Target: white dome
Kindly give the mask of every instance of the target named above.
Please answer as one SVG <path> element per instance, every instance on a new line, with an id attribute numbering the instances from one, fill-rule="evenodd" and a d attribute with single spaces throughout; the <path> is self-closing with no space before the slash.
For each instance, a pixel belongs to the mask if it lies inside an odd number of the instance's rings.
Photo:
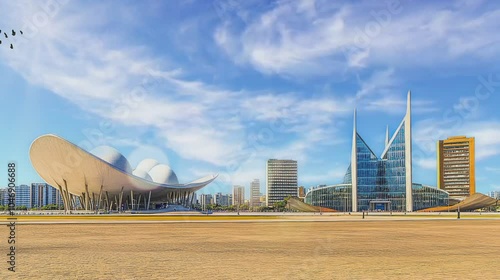
<path id="1" fill-rule="evenodd" d="M 176 175 L 170 168 L 170 167 L 164 164 L 160 164 L 155 166 L 149 171 L 149 175 L 150 175 L 154 182 L 164 184 L 178 184 L 178 180 Z"/>
<path id="2" fill-rule="evenodd" d="M 151 177 L 146 171 L 140 169 L 136 169 L 131 173 L 134 175 L 141 178 L 149 181 L 153 181 Z"/>
<path id="3" fill-rule="evenodd" d="M 115 149 L 109 146 L 98 146 L 90 151 L 92 154 L 107 162 L 117 168 L 128 173 L 130 173 L 132 170 L 131 166 L 126 158 Z"/>
<path id="4" fill-rule="evenodd" d="M 136 168 L 136 170 L 142 170 L 146 172 L 148 172 L 154 167 L 158 165 L 159 163 L 157 160 L 149 158 L 148 158 L 139 162 L 139 163 Z"/>

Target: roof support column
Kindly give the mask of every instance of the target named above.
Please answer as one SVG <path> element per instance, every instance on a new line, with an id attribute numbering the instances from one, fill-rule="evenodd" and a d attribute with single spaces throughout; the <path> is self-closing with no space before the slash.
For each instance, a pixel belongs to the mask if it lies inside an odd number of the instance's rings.
<path id="1" fill-rule="evenodd" d="M 193 192 L 191 197 L 191 201 L 190 206 L 192 206 L 194 204 L 195 192 Z"/>
<path id="2" fill-rule="evenodd" d="M 122 211 L 123 197 L 123 189 L 124 187 L 122 186 L 119 196 L 119 205 L 117 205 L 119 213 L 120 212 Z"/>
<path id="3" fill-rule="evenodd" d="M 99 195 L 98 207 L 97 211 L 98 210 L 102 208 L 102 195 L 103 185 L 101 185 Z"/>
<path id="4" fill-rule="evenodd" d="M 136 210 L 139 210 L 140 206 L 140 203 L 142 198 L 142 194 L 139 194 L 137 200 L 136 206 Z"/>
<path id="5" fill-rule="evenodd" d="M 109 211 L 111 211 L 111 208 L 112 202 L 110 202 L 108 191 L 105 192 L 106 202 L 106 209 Z"/>
<path id="6" fill-rule="evenodd" d="M 134 210 L 134 203 L 133 190 L 131 190 L 131 210 Z"/>
<path id="7" fill-rule="evenodd" d="M 147 206 L 146 210 L 149 210 L 150 204 L 151 195 L 151 191 L 149 191 L 149 195 L 148 199 Z"/>
<path id="8" fill-rule="evenodd" d="M 84 191 L 83 193 L 82 191 L 81 199 L 82 197 L 81 202 L 82 206 L 86 211 L 87 209 L 87 198 Z"/>
<path id="9" fill-rule="evenodd" d="M 66 180 L 64 179 L 63 179 L 65 190 L 65 194 L 67 202 L 69 212 L 71 213 L 71 207 L 70 203 L 71 205 L 70 197 L 68 189 Z"/>
<path id="10" fill-rule="evenodd" d="M 86 207 L 85 205 L 86 210 L 89 210 L 90 206 L 89 208 L 90 197 L 88 188 L 88 184 L 86 183 L 85 182 L 86 198 Z"/>
<path id="11" fill-rule="evenodd" d="M 66 215 L 67 208 L 68 210 L 67 202 L 65 197 L 64 192 L 61 185 L 57 184 L 57 181 L 56 183 L 59 189 L 61 196 L 62 200 L 63 199 L 64 212 Z"/>
<path id="12" fill-rule="evenodd" d="M 84 193 L 81 194 L 83 195 L 78 196 L 79 202 L 80 202 L 80 206 L 83 208 L 85 204 L 84 203 L 84 199 L 85 201 L 84 197 Z"/>
<path id="13" fill-rule="evenodd" d="M 92 193 L 91 204 L 91 209 L 94 213 L 95 212 L 97 207 L 96 206 L 97 202 L 95 201 L 97 200 L 96 195 L 93 191 Z"/>

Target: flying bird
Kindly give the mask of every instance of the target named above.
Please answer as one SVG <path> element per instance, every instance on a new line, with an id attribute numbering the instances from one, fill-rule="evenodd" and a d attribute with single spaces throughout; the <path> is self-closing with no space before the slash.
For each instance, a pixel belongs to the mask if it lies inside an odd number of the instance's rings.
<path id="1" fill-rule="evenodd" d="M 19 32 L 22 36 L 24 31 L 20 30 L 16 32 L 13 28 L 11 31 L 11 36 L 16 36 L 17 32 Z M 8 41 L 4 44 L 8 46 L 10 45 L 10 49 L 14 49 L 14 47 L 13 43 L 9 43 L 9 40 L 6 40 Z M 3 35 L 4 33 L 5 38 L 7 39 L 9 38 L 7 33 L 4 29 Z M 1 39 L 0 41 L 0 46 L 3 43 Z M 1 28 L 0 31 L 0 37 L 2 33 L 2 32 Z"/>

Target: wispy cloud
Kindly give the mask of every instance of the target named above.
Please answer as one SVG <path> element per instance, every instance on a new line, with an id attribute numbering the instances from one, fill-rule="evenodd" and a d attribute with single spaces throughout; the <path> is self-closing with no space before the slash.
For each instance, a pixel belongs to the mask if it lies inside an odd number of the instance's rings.
<path id="1" fill-rule="evenodd" d="M 430 157 L 428 158 L 416 158 L 414 162 L 414 164 L 416 164 L 420 167 L 425 169 L 434 170 L 436 169 L 436 158 L 434 157 Z"/>
<path id="2" fill-rule="evenodd" d="M 346 166 L 336 165 L 333 169 L 327 172 L 316 174 L 308 174 L 301 177 L 301 180 L 307 185 L 311 185 L 315 183 L 322 182 L 322 184 L 336 184 L 341 183 L 346 173 L 348 166 Z"/>
<path id="3" fill-rule="evenodd" d="M 451 136 L 462 135 L 471 137 L 475 137 L 476 155 L 476 160 L 480 161 L 500 154 L 500 122 L 490 121 L 477 121 L 465 122 L 460 125 L 454 125 L 450 126 L 449 122 L 436 119 L 426 119 L 415 124 L 414 141 L 418 149 L 424 154 L 431 155 L 435 155 L 437 141 L 445 139 Z"/>
<path id="4" fill-rule="evenodd" d="M 46 88 L 87 111 L 109 120 L 121 126 L 134 127 L 148 127 L 154 131 L 159 144 L 170 149 L 184 158 L 224 166 L 233 158 L 241 158 L 248 146 L 252 146 L 251 134 L 259 134 L 262 127 L 256 132 L 243 124 L 249 122 L 255 122 L 270 129 L 276 138 L 281 133 L 296 136 L 283 142 L 288 151 L 277 149 L 269 155 L 296 157 L 305 157 L 305 151 L 335 131 L 335 118 L 344 116 L 352 104 L 345 98 L 330 96 L 322 98 L 304 99 L 293 93 L 247 91 L 243 89 L 231 89 L 186 77 L 189 71 L 169 62 L 168 57 L 158 57 L 147 47 L 131 44 L 127 33 L 118 31 L 110 38 L 94 30 L 110 22 L 105 14 L 100 14 L 78 13 L 73 5 L 50 20 L 50 27 L 40 29 L 38 34 L 15 50 L 16 56 L 4 56 L 7 63 L 31 83 Z M 11 5 L 12 13 L 20 19 L 37 12 L 37 6 L 30 10 L 21 9 L 16 5 Z M 123 140 L 118 143 L 135 143 L 137 137 L 128 141 Z M 87 23 L 92 21 L 92 28 L 86 32 Z M 282 122 L 282 127 L 275 125 L 276 121 Z M 98 9 L 90 4 L 89 10 Z M 301 136 L 305 131 L 308 136 Z"/>
<path id="5" fill-rule="evenodd" d="M 485 170 L 490 172 L 499 173 L 500 173 L 500 167 L 485 167 Z"/>
<path id="6" fill-rule="evenodd" d="M 271 9 L 262 14 L 256 14 L 244 25 L 239 27 L 228 20 L 219 26 L 214 33 L 214 39 L 221 49 L 236 62 L 250 65 L 262 73 L 298 76 L 321 76 L 339 73 L 351 68 L 391 65 L 403 68 L 407 65 L 429 66 L 438 63 L 442 65 L 456 65 L 458 57 L 486 60 L 497 55 L 499 51 L 495 46 L 499 39 L 497 32 L 500 9 L 493 4 L 488 10 L 475 5 L 434 3 L 430 6 L 421 3 L 398 1 L 387 4 L 383 2 L 369 4 L 362 2 L 339 5 L 326 1 L 308 1 L 306 6 L 303 1 L 280 1 Z"/>

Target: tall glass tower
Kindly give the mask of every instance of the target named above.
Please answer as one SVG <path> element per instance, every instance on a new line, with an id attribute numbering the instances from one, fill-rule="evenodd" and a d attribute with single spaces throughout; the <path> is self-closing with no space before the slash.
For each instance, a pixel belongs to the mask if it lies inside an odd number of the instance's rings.
<path id="1" fill-rule="evenodd" d="M 408 91 L 406 114 L 393 135 L 389 138 L 389 131 L 387 127 L 384 151 L 379 158 L 357 132 L 356 121 L 356 111 L 354 115 L 354 121 L 352 141 L 351 163 L 347 170 L 342 184 L 331 185 L 314 188 L 308 191 L 304 201 L 309 204 L 334 209 L 338 211 L 406 211 L 410 212 L 432 207 L 449 205 L 449 195 L 446 191 L 432 187 L 412 182 L 412 154 L 411 131 L 411 93 Z"/>
<path id="2" fill-rule="evenodd" d="M 381 156 L 377 157 L 363 139 L 357 132 L 356 119 L 356 111 L 354 114 L 354 119 L 352 145 L 351 162 L 343 183 L 352 183 L 352 210 L 357 211 L 379 210 L 386 211 L 413 211 L 412 190 L 412 174 L 411 119 L 411 92 L 408 92 L 406 114 L 391 139 L 387 129 L 386 136 L 386 143 L 385 148 Z"/>

